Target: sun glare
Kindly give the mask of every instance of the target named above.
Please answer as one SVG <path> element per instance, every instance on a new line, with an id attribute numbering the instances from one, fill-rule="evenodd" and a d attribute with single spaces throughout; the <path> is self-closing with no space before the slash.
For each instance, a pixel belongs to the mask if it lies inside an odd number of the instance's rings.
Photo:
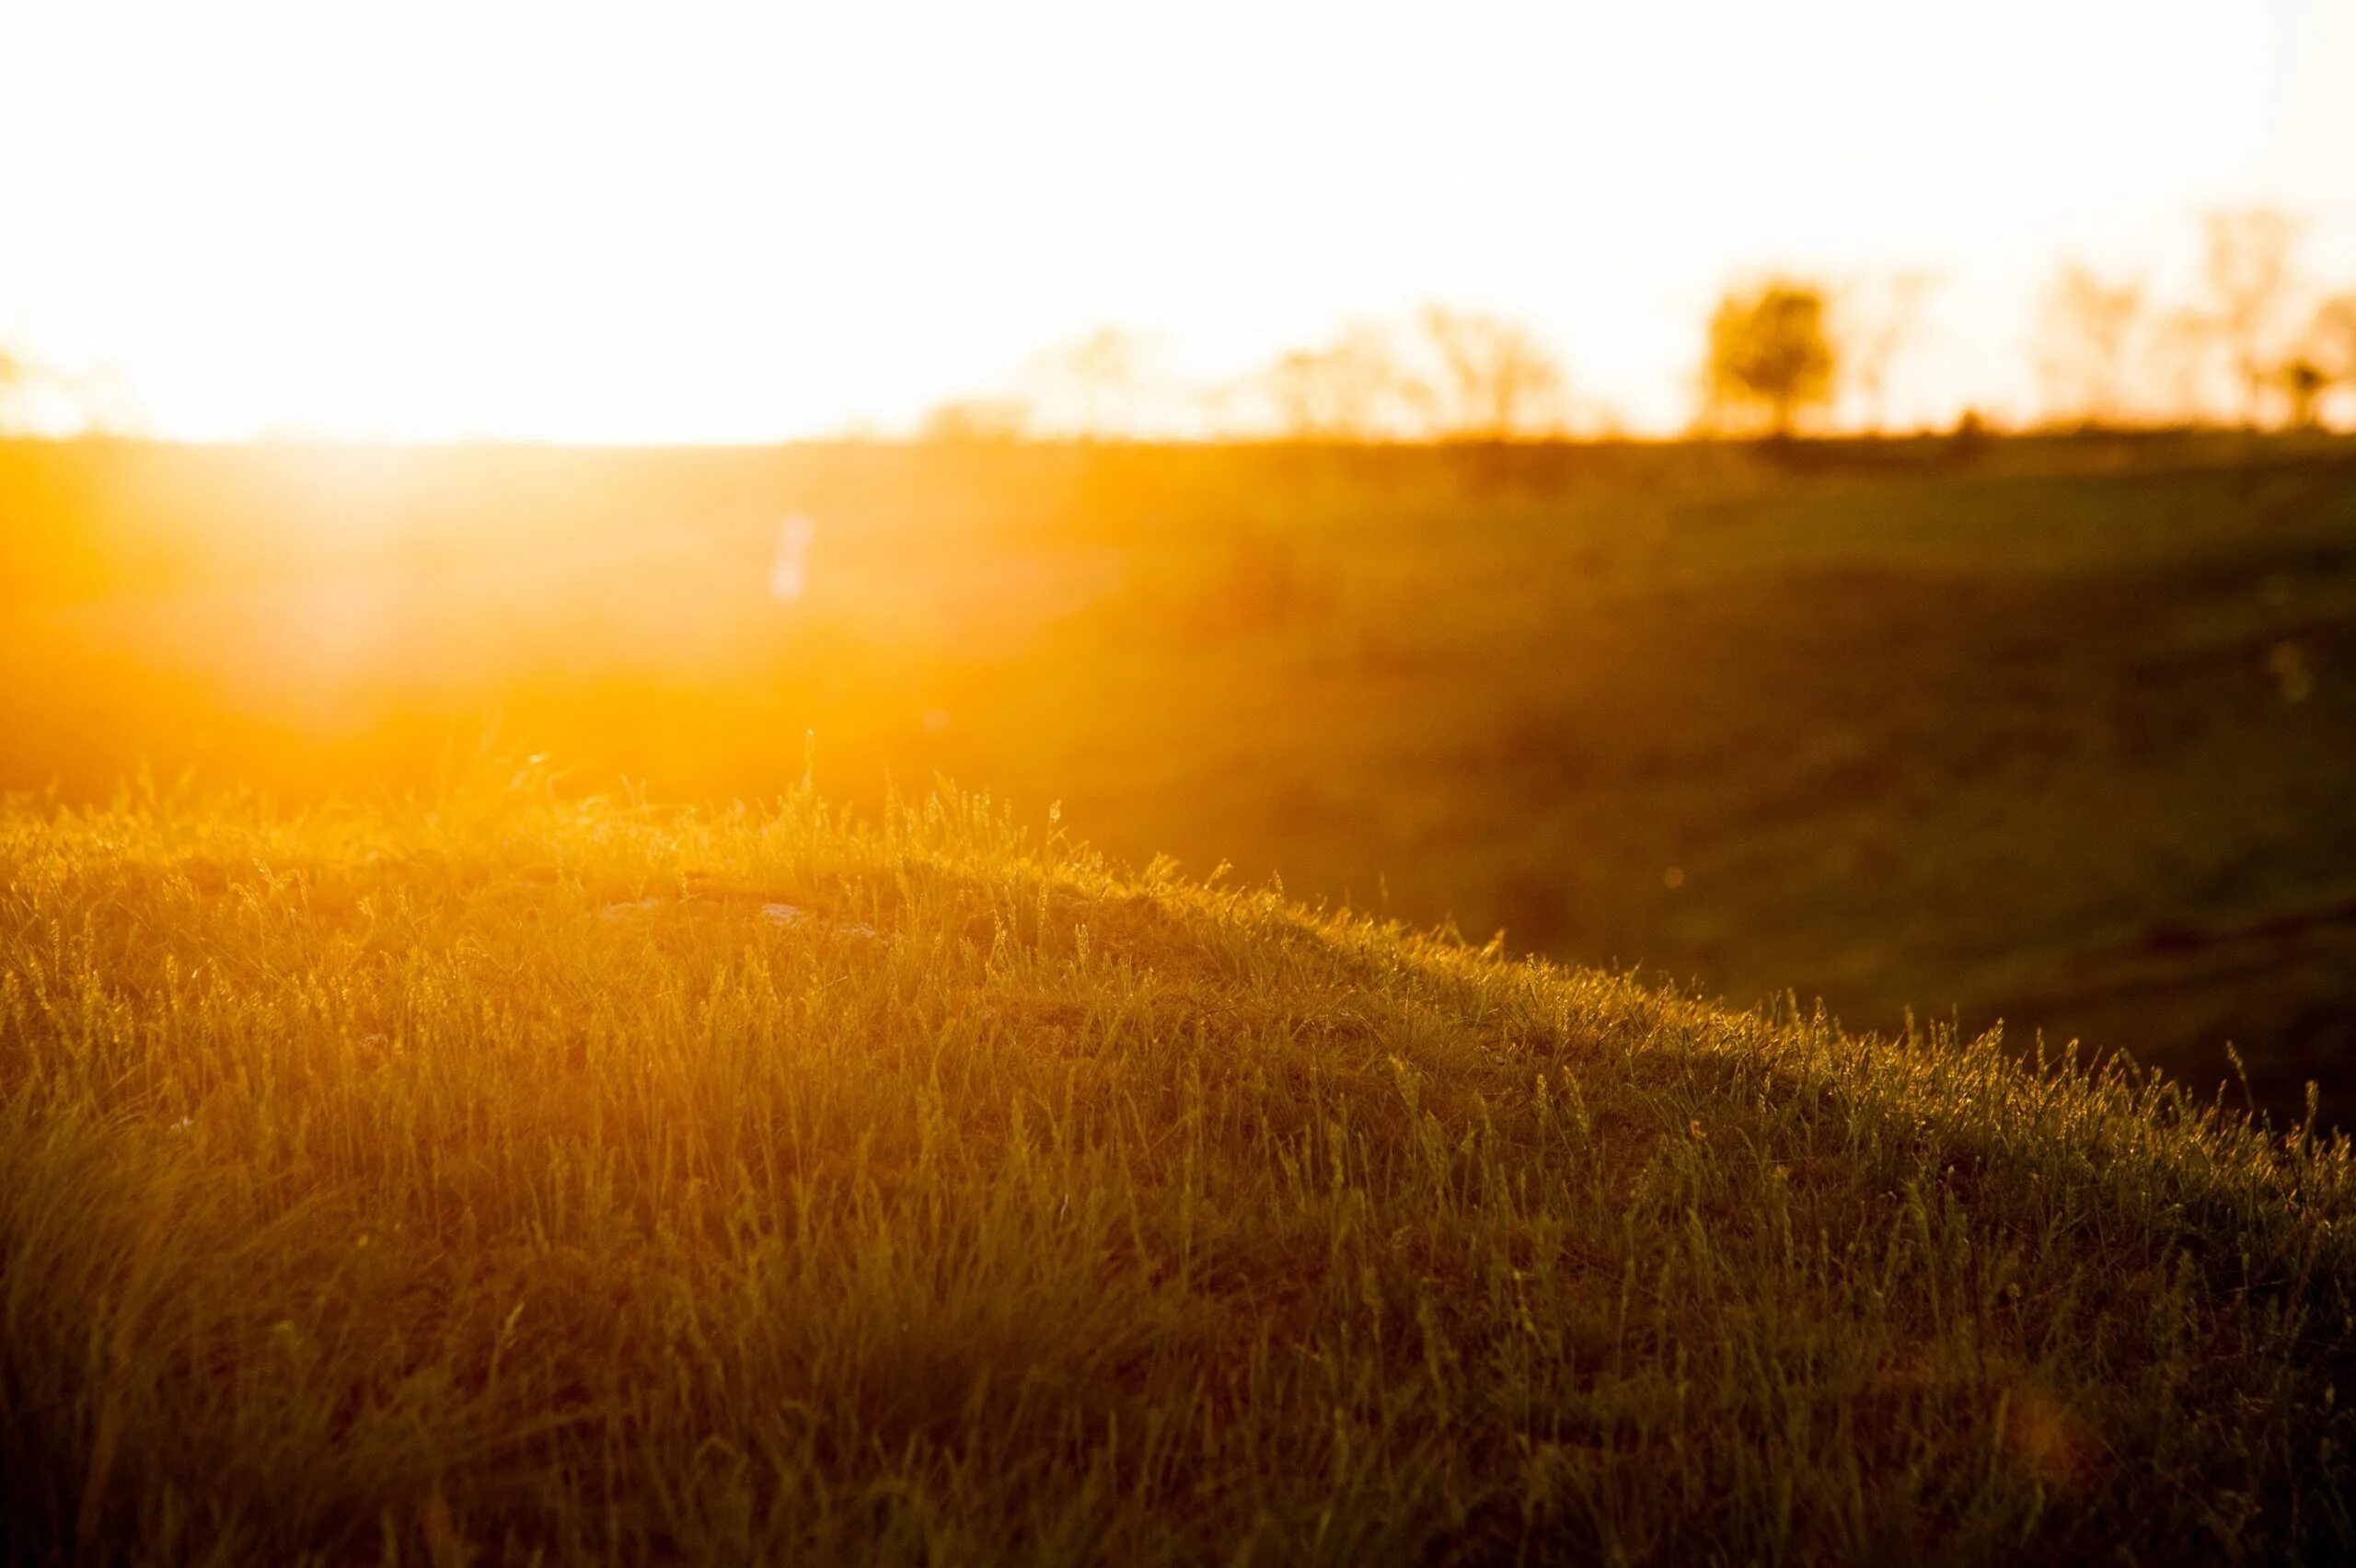
<path id="1" fill-rule="evenodd" d="M 2356 255 L 2356 197 L 2339 153 L 2356 143 L 2356 2 L 2271 0 L 2254 27 L 2251 0 L 2004 0 L 1959 29 L 1943 12 L 1852 0 L 1792 6 L 1472 6 L 1440 30 L 1412 16 L 1328 5 L 1190 8 L 1184 25 L 1094 7 L 690 7 L 664 22 L 590 7 L 19 6 L 0 17 L 0 209 L 11 237 L 0 276 L 0 329 L 67 367 L 111 370 L 154 430 L 196 439 L 276 433 L 613 441 L 745 441 L 855 429 L 907 430 L 936 402 L 1007 386 L 1041 349 L 1118 322 L 1166 345 L 1169 375 L 1210 388 L 1345 323 L 1435 300 L 1529 321 L 1563 356 L 1597 421 L 1671 431 L 1688 413 L 1700 317 L 1727 279 L 1769 268 L 1936 276 L 1922 341 L 1890 393 L 1908 419 L 1948 419 L 1959 406 L 2026 407 L 2018 349 L 2038 282 L 2062 256 L 2161 270 L 2190 266 L 2189 214 L 2223 201 L 2276 200 L 2307 214 L 2312 258 L 2347 269 Z"/>

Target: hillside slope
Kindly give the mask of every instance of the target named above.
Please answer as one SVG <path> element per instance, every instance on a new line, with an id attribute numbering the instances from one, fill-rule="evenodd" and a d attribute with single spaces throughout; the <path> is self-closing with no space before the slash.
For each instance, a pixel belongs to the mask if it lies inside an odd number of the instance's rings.
<path id="1" fill-rule="evenodd" d="M 767 813 L 675 813 L 629 801 L 567 802 L 528 779 L 424 809 L 277 815 L 249 804 L 135 797 L 88 813 L 17 803 L 0 824 L 0 1556 L 130 1561 L 1452 1562 L 2254 1557 L 2349 1550 L 2356 1193 L 2346 1144 L 2262 1133 L 2148 1086 L 2025 1071 L 1992 1043 L 1848 1039 L 1814 1021 L 1735 1016 L 1605 975 L 1523 963 L 1150 869 L 1130 875 L 976 802 L 939 799 L 853 831 L 804 793 Z"/>
<path id="2" fill-rule="evenodd" d="M 1894 1032 L 1915 1016 L 2114 1052 L 2296 1122 L 2316 1081 L 2324 1126 L 2356 1124 L 2356 437 L 2217 432 L 1803 444 L 1777 457 L 1739 443 L 1409 447 L 849 444 L 677 453 L 502 448 L 326 449 L 0 442 L 0 786 L 98 801 L 140 766 L 305 798 L 433 784 L 489 728 L 492 751 L 547 752 L 599 781 L 628 774 L 671 801 L 759 800 L 792 787 L 814 731 L 830 791 L 873 813 L 885 779 L 949 776 L 1025 803 L 1062 799 L 1105 849 L 1136 863 L 1158 853 L 1484 939 L 1573 964 L 1634 965 L 1748 1008 L 1792 993 L 1854 1027 Z M 771 586 L 784 514 L 814 525 L 803 597 L 783 605 Z"/>

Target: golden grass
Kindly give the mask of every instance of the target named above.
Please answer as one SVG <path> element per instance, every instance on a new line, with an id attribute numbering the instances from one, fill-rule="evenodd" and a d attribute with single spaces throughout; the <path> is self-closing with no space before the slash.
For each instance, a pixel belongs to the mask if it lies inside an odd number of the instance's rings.
<path id="1" fill-rule="evenodd" d="M 766 811 L 691 812 L 560 796 L 528 773 L 411 807 L 278 813 L 248 801 L 133 795 L 87 813 L 17 803 L 0 827 L 0 1545 L 12 1559 L 177 1562 L 1248 1562 L 2292 1557 L 2349 1551 L 2352 1173 L 2347 1143 L 2258 1129 L 2145 1081 L 2023 1067 L 1991 1041 L 1851 1039 L 1816 1019 L 1735 1015 L 1616 977 L 1530 963 L 1102 859 L 953 795 L 846 826 L 805 790 Z"/>

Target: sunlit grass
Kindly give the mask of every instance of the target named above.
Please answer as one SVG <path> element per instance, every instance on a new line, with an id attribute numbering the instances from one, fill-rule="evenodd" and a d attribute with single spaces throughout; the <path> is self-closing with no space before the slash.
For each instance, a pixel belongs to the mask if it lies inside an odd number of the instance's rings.
<path id="1" fill-rule="evenodd" d="M 766 810 L 696 813 L 561 797 L 530 774 L 410 807 L 277 814 L 249 802 L 138 794 L 86 813 L 20 802 L 0 819 L 0 1526 L 10 1557 L 201 1561 L 1325 1562 L 2324 1555 L 2348 1550 L 2352 1179 L 2347 1144 L 2256 1129 L 2148 1083 L 2024 1069 L 1992 1042 L 1851 1039 L 1807 1017 L 1740 1017 L 1639 986 L 1303 910 L 1275 894 L 1121 870 L 973 800 L 943 797 L 849 828 L 805 791 Z"/>

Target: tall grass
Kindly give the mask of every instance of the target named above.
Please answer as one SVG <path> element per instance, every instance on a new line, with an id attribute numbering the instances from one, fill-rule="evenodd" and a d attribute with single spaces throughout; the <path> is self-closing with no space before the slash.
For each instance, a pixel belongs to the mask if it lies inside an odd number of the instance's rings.
<path id="1" fill-rule="evenodd" d="M 1520 963 L 1242 889 L 1121 869 L 971 799 L 942 796 L 848 827 L 805 790 L 766 811 L 666 812 L 632 800 L 568 801 L 529 778 L 417 807 L 277 813 L 256 802 L 130 793 L 104 810 L 11 806 L 0 827 L 0 1546 L 25 1561 L 1238 1562 L 2283 1558 L 2350 1550 L 2351 1166 L 2347 1144 L 2255 1126 L 2129 1075 L 2026 1069 L 1992 1041 L 1851 1039 L 1809 1016 L 1737 1016 L 1609 975 Z"/>

